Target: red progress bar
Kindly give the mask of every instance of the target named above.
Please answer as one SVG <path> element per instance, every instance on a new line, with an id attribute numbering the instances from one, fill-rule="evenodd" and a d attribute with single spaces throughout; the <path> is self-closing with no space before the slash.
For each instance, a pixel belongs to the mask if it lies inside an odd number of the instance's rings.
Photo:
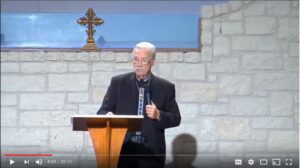
<path id="1" fill-rule="evenodd" d="M 53 156 L 53 154 L 4 154 L 4 156 L 17 157 L 21 156 L 26 157 L 35 156 L 44 157 L 42 156 L 46 157 L 49 156 Z"/>

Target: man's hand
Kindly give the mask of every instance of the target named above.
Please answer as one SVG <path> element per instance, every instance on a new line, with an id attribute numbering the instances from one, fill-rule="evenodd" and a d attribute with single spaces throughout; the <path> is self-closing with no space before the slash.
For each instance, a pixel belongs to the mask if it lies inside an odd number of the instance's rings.
<path id="1" fill-rule="evenodd" d="M 110 111 L 105 114 L 107 115 L 114 115 L 114 113 Z"/>
<path id="2" fill-rule="evenodd" d="M 160 118 L 160 112 L 157 108 L 155 104 L 151 101 L 151 105 L 146 105 L 146 113 L 148 117 L 152 119 L 156 119 L 159 120 Z"/>

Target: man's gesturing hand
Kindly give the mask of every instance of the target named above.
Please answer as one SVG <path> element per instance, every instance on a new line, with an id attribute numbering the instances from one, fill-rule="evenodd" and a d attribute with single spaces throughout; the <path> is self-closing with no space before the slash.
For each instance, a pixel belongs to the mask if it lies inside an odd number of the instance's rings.
<path id="1" fill-rule="evenodd" d="M 151 101 L 151 105 L 146 105 L 146 113 L 149 118 L 154 119 L 158 119 L 159 121 L 160 116 L 160 112 L 157 108 L 155 104 Z"/>

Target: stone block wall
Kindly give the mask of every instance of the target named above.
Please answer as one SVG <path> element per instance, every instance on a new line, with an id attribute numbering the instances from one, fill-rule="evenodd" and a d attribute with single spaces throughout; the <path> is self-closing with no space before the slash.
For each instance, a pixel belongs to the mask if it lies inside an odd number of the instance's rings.
<path id="1" fill-rule="evenodd" d="M 299 141 L 299 1 L 232 1 L 214 6 L 205 6 L 201 9 L 202 21 L 202 52 L 157 52 L 157 64 L 154 68 L 154 73 L 171 81 L 176 84 L 176 97 L 180 107 L 182 118 L 181 126 L 166 130 L 167 152 L 167 165 L 173 165 L 192 164 L 197 167 L 205 166 L 220 167 L 226 167 L 226 163 L 232 164 L 237 156 L 247 159 L 248 155 L 272 154 L 291 155 L 298 153 Z M 131 53 L 123 52 L 27 52 L 10 51 L 1 53 L 1 153 L 44 153 L 67 154 L 81 158 L 91 158 L 91 165 L 95 164 L 93 149 L 89 135 L 85 132 L 73 132 L 70 121 L 70 116 L 77 114 L 95 114 L 99 108 L 112 76 L 126 72 L 132 71 Z M 187 154 L 184 160 L 182 154 Z"/>

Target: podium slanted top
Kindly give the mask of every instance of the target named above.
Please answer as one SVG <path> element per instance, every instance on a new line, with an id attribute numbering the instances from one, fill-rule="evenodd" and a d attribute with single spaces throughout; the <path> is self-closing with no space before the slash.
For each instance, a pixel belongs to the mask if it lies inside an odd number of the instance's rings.
<path id="1" fill-rule="evenodd" d="M 94 127 L 104 128 L 102 127 L 107 127 L 108 123 L 111 128 L 127 127 L 129 132 L 130 131 L 136 131 L 141 129 L 142 122 L 144 118 L 144 116 L 140 115 L 73 115 L 71 118 L 71 122 L 73 125 L 73 131 L 87 131 L 89 127 L 96 128 Z"/>

